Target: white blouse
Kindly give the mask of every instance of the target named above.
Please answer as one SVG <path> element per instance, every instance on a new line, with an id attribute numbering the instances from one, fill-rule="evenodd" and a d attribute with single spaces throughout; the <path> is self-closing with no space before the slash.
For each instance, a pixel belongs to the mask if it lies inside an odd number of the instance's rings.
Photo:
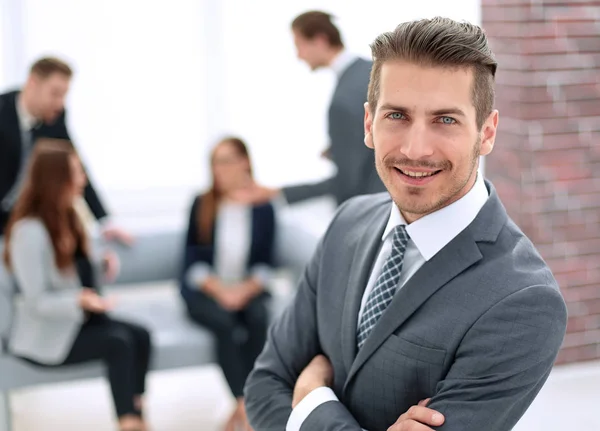
<path id="1" fill-rule="evenodd" d="M 188 283 L 191 287 L 200 286 L 208 276 L 215 276 L 224 284 L 233 284 L 241 282 L 247 277 L 247 267 L 252 241 L 252 206 L 228 201 L 220 203 L 218 211 L 214 242 L 215 251 L 212 269 L 206 262 L 197 262 L 190 266 L 186 274 Z M 271 269 L 266 265 L 261 264 L 251 267 L 250 275 L 258 278 L 264 286 L 269 282 Z"/>

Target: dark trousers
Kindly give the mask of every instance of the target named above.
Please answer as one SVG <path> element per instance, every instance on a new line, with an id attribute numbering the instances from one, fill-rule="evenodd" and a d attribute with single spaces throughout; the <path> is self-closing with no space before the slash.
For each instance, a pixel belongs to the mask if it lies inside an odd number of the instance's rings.
<path id="1" fill-rule="evenodd" d="M 148 369 L 151 351 L 151 341 L 149 332 L 144 328 L 136 324 L 113 319 L 105 315 L 92 314 L 86 323 L 82 327 L 74 342 L 71 350 L 64 362 L 57 366 L 80 363 L 99 359 L 104 361 L 107 366 L 108 378 L 117 414 L 120 417 L 127 414 L 142 415 L 134 406 L 134 397 L 141 395 L 145 392 L 145 380 Z M 37 365 L 49 366 L 29 360 Z"/>
<path id="2" fill-rule="evenodd" d="M 201 292 L 195 291 L 185 297 L 189 315 L 192 320 L 213 332 L 217 341 L 217 352 L 218 360 L 230 388 L 235 397 L 242 397 L 245 382 L 254 365 L 256 359 L 264 347 L 269 321 L 267 303 L 269 295 L 264 293 L 253 299 L 243 310 L 232 312 L 221 307 L 215 300 Z"/>

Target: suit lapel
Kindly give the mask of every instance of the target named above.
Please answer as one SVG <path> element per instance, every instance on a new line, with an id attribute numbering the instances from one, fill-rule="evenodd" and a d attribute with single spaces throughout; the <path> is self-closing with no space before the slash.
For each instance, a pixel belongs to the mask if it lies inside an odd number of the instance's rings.
<path id="1" fill-rule="evenodd" d="M 381 238 L 389 217 L 389 211 L 390 205 L 388 204 L 375 214 L 371 220 L 365 222 L 374 228 L 364 230 L 355 250 L 345 297 L 345 302 L 342 317 L 342 355 L 346 370 L 350 370 L 356 354 L 356 335 L 360 305 L 374 263 L 382 243 Z"/>
<path id="2" fill-rule="evenodd" d="M 10 96 L 5 98 L 0 109 L 2 113 L 2 126 L 4 133 L 10 138 L 4 144 L 10 147 L 11 152 L 17 159 L 15 166 L 19 166 L 21 154 L 22 139 L 19 121 L 16 108 L 16 101 L 17 93 L 12 93 Z"/>
<path id="3" fill-rule="evenodd" d="M 400 326 L 433 294 L 452 279 L 482 258 L 481 253 L 470 231 L 466 229 L 453 240 L 429 261 L 422 266 L 395 295 L 392 301 L 374 328 L 354 360 L 345 384 L 344 390 L 361 367 L 366 361 L 396 329 Z"/>

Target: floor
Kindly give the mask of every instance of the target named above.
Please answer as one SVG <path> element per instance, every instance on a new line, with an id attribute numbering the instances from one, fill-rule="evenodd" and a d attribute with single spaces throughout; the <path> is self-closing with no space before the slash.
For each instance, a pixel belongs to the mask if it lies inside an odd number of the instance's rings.
<path id="1" fill-rule="evenodd" d="M 153 431 L 220 431 L 233 402 L 228 393 L 220 370 L 213 365 L 199 368 L 153 373 L 149 379 L 148 412 Z M 14 417 L 14 431 L 104 431 L 113 429 L 112 410 L 107 386 L 101 379 L 82 382 L 56 385 L 14 392 L 12 398 Z M 556 368 L 540 394 L 514 431 L 568 431 L 600 430 L 600 417 L 596 413 L 600 398 L 600 361 L 581 365 Z"/>

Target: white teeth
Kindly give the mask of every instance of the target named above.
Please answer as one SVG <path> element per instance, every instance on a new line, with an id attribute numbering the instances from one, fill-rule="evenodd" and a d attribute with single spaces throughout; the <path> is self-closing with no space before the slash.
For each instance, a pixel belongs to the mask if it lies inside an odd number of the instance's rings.
<path id="1" fill-rule="evenodd" d="M 435 174 L 437 172 L 420 172 L 408 171 L 400 169 L 399 169 L 402 173 L 408 176 L 416 178 L 425 177 L 427 177 Z"/>

